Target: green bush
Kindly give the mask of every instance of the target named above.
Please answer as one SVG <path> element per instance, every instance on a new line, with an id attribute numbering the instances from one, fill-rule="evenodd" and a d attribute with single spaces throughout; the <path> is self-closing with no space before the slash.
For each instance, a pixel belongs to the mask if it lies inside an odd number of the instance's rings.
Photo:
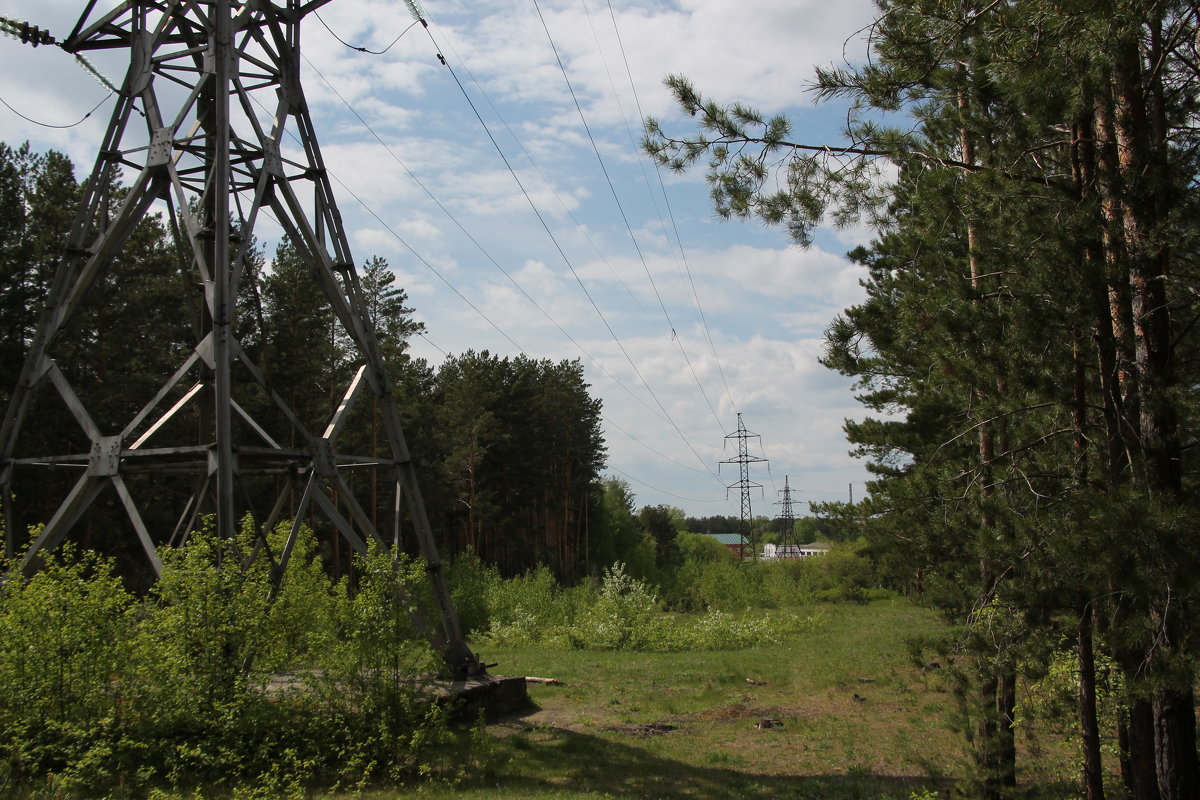
<path id="1" fill-rule="evenodd" d="M 741 562 L 734 560 L 686 562 L 678 573 L 675 590 L 668 603 L 674 609 L 684 611 L 698 611 L 713 610 L 730 612 L 779 607 L 793 604 L 778 588 L 780 570 L 776 564 Z"/>
<path id="2" fill-rule="evenodd" d="M 357 561 L 359 581 L 355 592 L 326 578 L 310 533 L 303 531 L 274 603 L 267 565 L 244 566 L 251 540 L 226 541 L 200 532 L 181 550 L 165 553 L 163 575 L 148 597 L 138 599 L 124 589 L 108 561 L 65 548 L 47 558 L 46 568 L 27 581 L 10 575 L 0 599 L 0 785 L 8 792 L 56 797 L 141 796 L 156 790 L 215 793 L 235 797 L 302 797 L 314 787 L 362 787 L 376 780 L 394 782 L 460 772 L 462 736 L 447 726 L 445 705 L 431 702 L 421 678 L 440 662 L 414 624 L 412 610 L 429 605 L 423 563 L 377 550 Z M 273 670 L 295 669 L 300 677 L 289 689 L 269 688 Z"/>
<path id="3" fill-rule="evenodd" d="M 679 611 L 694 611 L 716 610 L 729 612 L 757 609 L 791 608 L 815 602 L 863 601 L 894 594 L 877 590 L 881 580 L 862 543 L 835 544 L 826 555 L 802 559 L 789 559 L 776 561 L 740 562 L 711 538 L 684 533 L 677 538 L 684 561 L 673 573 L 659 579 L 666 607 Z"/>
<path id="4" fill-rule="evenodd" d="M 540 570 L 507 581 L 501 580 L 489 587 L 491 624 L 484 637 L 489 644 L 508 646 L 544 645 L 603 650 L 673 651 L 738 649 L 778 641 L 783 637 L 811 631 L 821 624 L 820 616 L 805 616 L 787 611 L 748 611 L 744 605 L 737 611 L 712 610 L 694 615 L 664 613 L 652 585 L 629 574 L 620 562 L 607 569 L 598 588 L 584 586 L 566 589 L 556 585 L 548 571 Z M 715 572 L 724 568 L 716 561 L 710 562 L 715 574 L 725 574 L 736 581 L 753 572 L 728 563 L 729 573 Z M 729 602 L 738 605 L 746 602 L 746 586 L 761 586 L 761 580 L 736 585 Z"/>
<path id="5" fill-rule="evenodd" d="M 485 632 L 490 625 L 491 614 L 489 606 L 489 598 L 502 580 L 495 566 L 484 563 L 473 550 L 469 549 L 465 553 L 459 554 L 447 568 L 446 573 L 453 603 L 459 618 L 461 629 L 469 636 Z"/>
<path id="6" fill-rule="evenodd" d="M 599 594 L 567 630 L 568 639 L 573 646 L 581 649 L 628 650 L 650 649 L 664 637 L 664 621 L 660 614 L 658 598 L 647 584 L 626 574 L 623 564 L 617 563 L 605 571 Z"/>
<path id="7" fill-rule="evenodd" d="M 146 673 L 140 648 L 125 646 L 134 638 L 137 608 L 106 560 L 65 548 L 47 558 L 46 568 L 27 581 L 11 574 L 5 583 L 0 612 L 0 758 L 9 782 L 21 784 L 47 774 L 56 775 L 55 785 L 64 793 L 94 791 L 138 771 L 145 747 L 130 723 L 129 699 L 138 708 L 138 678 Z"/>
<path id="8" fill-rule="evenodd" d="M 374 547 L 366 557 L 357 559 L 358 588 L 342 606 L 340 631 L 333 644 L 316 662 L 317 671 L 309 674 L 308 695 L 299 701 L 314 703 L 325 723 L 320 748 L 336 745 L 346 754 L 333 773 L 339 783 L 361 784 L 376 780 L 398 781 L 427 773 L 435 750 L 451 741 L 444 705 L 430 702 L 422 676 L 438 671 L 440 659 L 414 621 L 414 612 L 430 608 L 423 562 Z"/>
<path id="9" fill-rule="evenodd" d="M 786 611 L 763 611 L 735 614 L 714 610 L 699 616 L 689 622 L 680 623 L 673 632 L 666 649 L 683 651 L 730 650 L 741 649 L 781 641 L 785 638 L 816 631 L 824 624 L 824 618 L 819 615 L 805 616 Z"/>
<path id="10" fill-rule="evenodd" d="M 311 667 L 336 644 L 340 635 L 343 611 L 349 602 L 347 581 L 332 582 L 326 572 L 315 536 L 308 527 L 302 525 L 276 597 L 267 612 L 267 622 L 255 666 L 267 673 L 291 672 Z M 291 523 L 281 523 L 269 538 L 274 553 L 281 552 Z"/>
<path id="11" fill-rule="evenodd" d="M 482 637 L 493 644 L 517 646 L 548 641 L 560 641 L 582 611 L 589 606 L 592 593 L 589 586 L 561 587 L 548 567 L 542 567 L 511 579 L 495 581 L 487 587 L 486 601 L 489 624 Z"/>

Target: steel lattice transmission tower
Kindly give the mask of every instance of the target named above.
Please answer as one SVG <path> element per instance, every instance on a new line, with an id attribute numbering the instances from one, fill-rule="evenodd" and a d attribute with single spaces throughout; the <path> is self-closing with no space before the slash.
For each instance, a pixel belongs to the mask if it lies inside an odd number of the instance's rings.
<path id="1" fill-rule="evenodd" d="M 783 496 L 781 500 L 773 504 L 781 506 L 781 520 L 782 528 L 777 545 L 782 548 L 791 545 L 799 545 L 795 535 L 795 516 L 793 507 L 794 503 L 788 477 L 785 474 L 785 487 L 778 492 Z"/>
<path id="2" fill-rule="evenodd" d="M 295 519 L 285 546 L 271 556 L 278 576 L 288 561 L 301 524 L 318 513 L 358 552 L 398 540 L 401 516 L 407 516 L 428 570 L 441 625 L 425 628 L 456 673 L 482 672 L 479 662 L 465 644 L 448 591 L 396 407 L 300 79 L 300 22 L 330 0 L 129 0 L 95 17 L 92 0 L 61 48 L 78 56 L 94 51 L 128 51 L 129 66 L 25 362 L 0 431 L 0 479 L 6 519 L 15 520 L 13 472 L 55 466 L 73 470 L 74 484 L 22 558 L 25 572 L 36 570 L 43 552 L 58 545 L 103 491 L 113 490 L 156 573 L 161 567 L 157 539 L 143 521 L 146 504 L 164 497 L 134 497 L 129 476 L 186 476 L 192 486 L 172 540 L 197 528 L 201 514 L 214 514 L 217 533 L 230 538 L 248 509 L 249 487 L 271 486 L 269 512 L 256 520 L 260 538 L 291 510 Z M 154 208 L 169 220 L 200 310 L 195 344 L 176 369 L 131 417 L 114 429 L 102 430 L 55 359 L 55 347 L 65 327 L 86 304 L 93 287 L 109 269 L 120 270 L 119 256 L 137 224 Z M 272 384 L 242 345 L 233 327 L 242 282 L 248 279 L 255 225 L 264 214 L 278 222 L 321 288 L 362 367 L 337 393 L 336 409 L 322 424 L 304 423 L 286 401 L 285 387 Z M 55 392 L 91 442 L 88 453 L 29 453 L 22 450 L 22 428 L 39 393 Z M 348 469 L 372 466 L 395 496 L 392 529 L 377 528 L 345 477 Z M 378 411 L 380 455 L 343 451 L 338 445 L 357 399 L 373 394 Z M 234 394 L 248 385 L 269 408 L 270 422 L 285 421 L 294 434 L 286 445 L 277 441 Z M 120 171 L 132 178 L 116 209 L 108 208 L 107 191 Z"/>
<path id="3" fill-rule="evenodd" d="M 753 558 L 757 560 L 758 553 L 756 536 L 753 530 L 753 519 L 751 505 L 751 490 L 755 488 L 762 490 L 762 484 L 752 481 L 750 477 L 750 467 L 751 463 L 766 462 L 766 458 L 750 455 L 748 448 L 748 439 L 761 437 L 749 431 L 745 427 L 739 411 L 737 430 L 733 433 L 726 435 L 725 440 L 737 439 L 738 456 L 724 460 L 719 464 L 737 464 L 739 468 L 739 481 L 728 485 L 727 489 L 739 489 L 741 497 L 741 528 L 739 532 L 744 552 L 745 543 L 749 541 Z"/>

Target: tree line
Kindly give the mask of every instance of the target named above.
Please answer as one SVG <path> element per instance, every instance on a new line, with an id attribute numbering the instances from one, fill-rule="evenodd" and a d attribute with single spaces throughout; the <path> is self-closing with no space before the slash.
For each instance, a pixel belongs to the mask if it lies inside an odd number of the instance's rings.
<path id="1" fill-rule="evenodd" d="M 828 329 L 825 365 L 853 378 L 871 418 L 847 424 L 848 439 L 873 472 L 869 497 L 852 510 L 876 551 L 905 566 L 929 599 L 962 627 L 947 649 L 960 682 L 964 729 L 974 747 L 982 797 L 1003 797 L 1016 783 L 1018 763 L 1013 723 L 1022 685 L 1064 659 L 1076 672 L 1080 789 L 1089 800 L 1117 792 L 1139 800 L 1180 800 L 1200 796 L 1194 698 L 1200 581 L 1197 517 L 1198 308 L 1197 233 L 1200 59 L 1196 6 L 1181 2 L 1050 3 L 1043 0 L 882 0 L 870 34 L 870 59 L 859 66 L 818 70 L 813 87 L 819 98 L 845 100 L 852 108 L 842 142 L 798 141 L 785 117 L 768 118 L 745 105 L 710 102 L 682 76 L 667 81 L 698 129 L 678 137 L 651 121 L 645 146 L 664 164 L 680 169 L 705 165 L 718 213 L 782 225 L 803 245 L 821 221 L 868 218 L 879 233 L 849 256 L 866 269 L 866 299 L 841 314 Z M 1103 752 L 1110 743 L 1119 755 L 1121 789 L 1104 785 Z"/>
<path id="2" fill-rule="evenodd" d="M 599 480 L 605 452 L 600 430 L 600 401 L 591 396 L 579 361 L 497 356 L 486 351 L 450 355 L 439 366 L 409 355 L 409 340 L 424 331 L 387 261 L 375 255 L 362 263 L 360 280 L 418 470 L 423 495 L 442 551 L 451 555 L 469 549 L 509 576 L 546 563 L 563 579 L 585 573 L 589 540 L 600 547 L 606 530 L 588 527 L 602 496 Z M 179 366 L 196 344 L 202 304 L 200 281 L 176 248 L 172 220 L 150 215 L 139 226 L 113 267 L 95 283 L 85 311 L 76 316 L 55 347 L 56 360 L 102 431 L 116 433 Z M 257 244 L 241 285 L 234 330 L 243 348 L 306 427 L 319 430 L 340 402 L 340 389 L 359 366 L 328 301 L 295 247 L 285 238 L 270 251 Z M 0 327 L 0 375 L 18 376 L 63 247 L 80 190 L 71 161 L 62 154 L 0 143 Z M 58 470 L 25 470 L 13 484 L 22 518 L 8 521 L 5 540 L 10 556 L 28 544 L 27 526 L 46 521 L 65 495 L 74 476 Z M 36 403 L 22 431 L 22 452 L 39 454 L 87 452 L 91 444 L 61 402 Z M 97 504 L 72 537 L 117 557 L 125 569 L 148 579 L 139 548 L 115 502 Z M 291 422 L 272 409 L 264 389 L 249 373 L 234 370 L 235 396 L 274 440 L 290 447 L 299 443 Z M 147 527 L 163 542 L 176 522 L 172 508 L 192 489 L 162 476 L 130 475 L 136 493 L 161 499 L 145 512 Z M 350 452 L 377 453 L 381 434 L 377 408 L 359 402 L 339 443 Z M 367 512 L 383 519 L 394 498 L 359 468 L 348 472 L 347 483 Z M 316 531 L 335 574 L 353 569 L 350 551 L 331 531 Z M 270 496 L 256 479 L 246 481 L 246 494 Z M 115 208 L 123 190 L 116 178 L 108 191 Z M 181 413 L 169 424 L 194 427 L 197 421 Z M 13 386 L 0 384 L 0 405 L 7 405 Z"/>
<path id="3" fill-rule="evenodd" d="M 467 351 L 433 365 L 409 354 L 409 341 L 425 330 L 385 259 L 373 255 L 361 264 L 360 281 L 419 474 L 423 497 L 444 556 L 470 552 L 510 577 L 545 564 L 558 579 L 570 582 L 624 561 L 641 578 L 654 579 L 679 565 L 678 532 L 728 533 L 741 527 L 735 517 L 688 518 L 670 506 L 637 507 L 634 492 L 620 480 L 601 477 L 606 452 L 600 429 L 601 401 L 591 396 L 580 363 Z M 118 263 L 97 282 L 88 305 L 56 345 L 57 360 L 102 430 L 119 429 L 174 371 L 195 344 L 201 309 L 198 281 L 175 249 L 171 220 L 149 215 L 137 230 Z M 340 391 L 358 365 L 357 354 L 297 249 L 285 238 L 271 249 L 255 246 L 241 288 L 234 328 L 242 347 L 306 428 L 319 430 L 341 399 Z M 0 341 L 0 375 L 18 375 L 80 194 L 73 163 L 62 154 L 0 143 L 0 322 L 7 333 Z M 44 470 L 18 475 L 19 520 L 13 520 L 6 544 L 19 552 L 25 526 L 47 520 L 69 488 L 72 476 Z M 116 504 L 99 503 L 73 538 L 119 558 L 126 572 L 144 570 L 143 559 Z M 89 442 L 60 403 L 34 404 L 37 420 L 23 429 L 26 453 L 86 452 Z M 234 369 L 235 395 L 274 440 L 292 448 L 302 443 L 289 420 L 274 412 L 262 386 L 248 373 Z M 131 475 L 126 479 L 165 501 L 146 510 L 148 528 L 163 539 L 176 523 L 171 511 L 192 487 L 155 476 Z M 379 419 L 373 404 L 358 403 L 339 445 L 350 453 L 378 453 Z M 384 520 L 392 495 L 376 491 L 376 478 L 350 470 L 346 482 L 372 516 Z M 330 569 L 341 574 L 354 569 L 350 549 L 329 531 L 317 530 Z M 829 523 L 808 519 L 798 523 L 814 540 L 829 532 Z M 109 189 L 114 208 L 123 191 L 117 179 Z M 12 385 L 1 384 L 0 404 L 7 404 Z M 182 414 L 174 425 L 195 425 L 194 419 Z M 765 531 L 772 525 L 764 517 L 756 522 Z"/>

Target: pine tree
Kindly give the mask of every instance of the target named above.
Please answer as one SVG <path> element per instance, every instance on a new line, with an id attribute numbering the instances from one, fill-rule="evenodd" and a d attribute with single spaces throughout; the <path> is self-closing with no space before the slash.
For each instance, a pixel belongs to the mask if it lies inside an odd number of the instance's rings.
<path id="1" fill-rule="evenodd" d="M 453 552 L 470 547 L 484 560 L 496 564 L 504 574 L 515 574 L 545 563 L 562 578 L 575 578 L 586 566 L 585 528 L 593 485 L 603 464 L 603 443 L 599 430 L 600 403 L 589 396 L 579 362 L 505 358 L 471 351 L 446 360 L 437 374 L 438 439 L 444 483 L 449 489 L 445 529 L 454 532 Z"/>
<path id="2" fill-rule="evenodd" d="M 285 238 L 277 247 L 268 272 L 262 277 L 263 331 L 263 370 L 269 383 L 278 390 L 291 409 L 305 425 L 312 429 L 317 429 L 339 400 L 336 387 L 344 383 L 340 379 L 346 370 L 343 342 L 339 341 L 333 311 L 321 288 L 292 244 Z M 296 432 L 278 430 L 279 441 L 296 443 Z"/>
<path id="3" fill-rule="evenodd" d="M 1195 259 L 1194 225 L 1184 221 L 1196 202 L 1196 19 L 1193 8 L 1181 3 L 1102 4 L 1082 7 L 1036 2 L 936 2 L 881 2 L 870 64 L 856 70 L 821 70 L 815 84 L 821 96 L 850 98 L 857 110 L 907 112 L 916 126 L 892 131 L 854 114 L 843 142 L 828 146 L 791 142 L 789 121 L 707 101 L 682 77 L 669 80 L 682 107 L 698 119 L 699 133 L 672 139 L 652 122 L 646 145 L 662 162 L 684 169 L 706 158 L 715 204 L 722 214 L 785 224 L 802 244 L 824 215 L 871 214 L 882 235 L 855 256 L 869 268 L 868 301 L 847 311 L 830 329 L 827 364 L 859 379 L 863 403 L 888 417 L 849 425 L 847 434 L 878 475 L 859 517 L 871 517 L 879 546 L 904 535 L 944 609 L 970 629 L 990 632 L 975 641 L 976 663 L 987 666 L 968 680 L 978 723 L 971 728 L 987 796 L 998 796 L 1015 776 L 1010 720 L 1015 667 L 1040 657 L 1020 643 L 1071 636 L 1084 664 L 1091 660 L 1093 622 L 1126 676 L 1123 775 L 1136 798 L 1184 798 L 1198 794 L 1192 685 L 1196 643 L 1187 624 L 1198 598 L 1194 535 L 1177 522 L 1194 508 L 1194 455 L 1183 447 L 1185 425 L 1194 425 L 1196 384 L 1179 379 L 1195 333 L 1175 320 L 1190 305 L 1196 277 L 1175 266 Z M 1084 785 L 1090 799 L 1104 793 L 1097 766 L 1094 675 L 1083 669 L 1080 690 Z M 891 186 L 871 181 L 883 159 L 900 169 Z"/>

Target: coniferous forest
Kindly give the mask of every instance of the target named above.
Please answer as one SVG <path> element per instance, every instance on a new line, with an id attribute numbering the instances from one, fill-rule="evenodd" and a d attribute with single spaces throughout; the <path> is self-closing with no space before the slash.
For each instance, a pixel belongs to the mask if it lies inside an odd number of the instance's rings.
<path id="1" fill-rule="evenodd" d="M 767 118 L 742 104 L 713 102 L 683 76 L 668 81 L 696 128 L 677 132 L 651 122 L 646 149 L 675 170 L 705 169 L 718 213 L 783 226 L 803 245 L 818 222 L 866 217 L 878 225 L 878 238 L 851 255 L 868 270 L 866 301 L 846 310 L 827 330 L 826 365 L 856 380 L 860 399 L 874 416 L 847 426 L 848 439 L 874 472 L 869 498 L 854 510 L 874 548 L 899 556 L 919 579 L 925 596 L 963 628 L 956 642 L 967 729 L 992 797 L 1016 783 L 1013 719 L 1024 671 L 1046 669 L 1052 650 L 1067 653 L 1078 676 L 1078 731 L 1083 743 L 1085 796 L 1102 797 L 1098 695 L 1118 687 L 1121 774 L 1129 797 L 1181 800 L 1200 796 L 1195 717 L 1200 550 L 1197 504 L 1198 320 L 1197 182 L 1200 19 L 1192 2 L 889 2 L 880 2 L 867 64 L 817 72 L 816 97 L 847 100 L 853 108 L 841 142 L 805 142 L 785 118 Z"/>
<path id="2" fill-rule="evenodd" d="M 577 578 L 585 568 L 584 529 L 589 507 L 599 502 L 598 475 L 605 457 L 599 429 L 600 402 L 589 395 L 580 363 L 469 352 L 449 357 L 438 368 L 407 356 L 407 339 L 423 331 L 386 261 L 375 256 L 361 266 L 361 282 L 414 452 L 424 499 L 447 554 L 469 549 L 510 575 L 545 563 L 564 579 Z M 139 227 L 119 264 L 94 287 L 88 309 L 63 336 L 59 360 L 103 430 L 125 421 L 177 367 L 194 342 L 201 295 L 179 260 L 165 220 L 150 217 Z M 304 424 L 321 425 L 341 401 L 337 389 L 357 367 L 328 301 L 286 238 L 270 253 L 258 250 L 235 324 L 244 347 Z M 62 155 L 0 144 L 0 298 L 3 330 L 0 375 L 17 376 L 59 256 L 79 189 L 73 165 Z M 37 406 L 42 417 L 26 424 L 26 451 L 38 453 L 87 452 L 88 443 L 62 403 Z M 120 559 L 132 570 L 148 568 L 134 537 L 121 535 L 120 508 L 106 516 L 103 504 L 78 534 L 85 543 Z M 48 469 L 31 475 L 14 489 L 27 524 L 46 520 L 68 490 L 64 477 Z M 330 534 L 322 542 L 339 571 L 351 568 L 351 552 Z M 279 414 L 262 413 L 275 441 L 292 442 L 297 436 Z M 377 436 L 378 421 L 364 418 L 354 431 L 361 437 Z M 151 530 L 171 530 L 175 522 L 167 516 L 146 522 Z M 346 442 L 361 452 L 375 452 L 375 442 Z M 392 502 L 390 494 L 369 499 L 379 509 Z M 26 544 L 17 534 L 6 543 L 19 552 Z M 247 395 L 268 401 L 259 388 L 247 385 Z M 11 385 L 0 389 L 0 402 L 7 405 Z M 374 411 L 369 405 L 356 411 L 365 417 Z"/>

